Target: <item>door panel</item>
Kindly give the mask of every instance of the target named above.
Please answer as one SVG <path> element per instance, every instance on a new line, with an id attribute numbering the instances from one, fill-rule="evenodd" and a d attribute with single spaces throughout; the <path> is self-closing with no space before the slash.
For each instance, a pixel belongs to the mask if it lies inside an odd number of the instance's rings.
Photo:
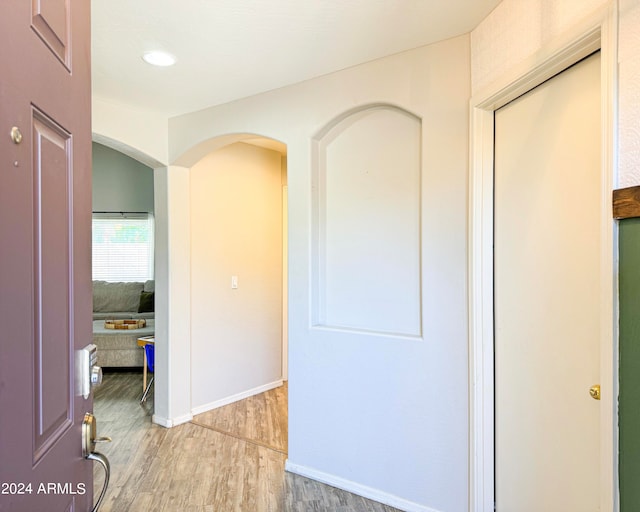
<path id="1" fill-rule="evenodd" d="M 600 157 L 600 59 L 597 53 L 499 110 L 495 115 L 495 404 L 496 506 L 498 512 L 537 512 L 594 511 L 599 510 L 599 401 L 590 398 L 589 387 L 599 382 L 600 316 L 600 253 L 601 188 Z"/>
<path id="2" fill-rule="evenodd" d="M 0 155 L 0 339 L 0 482 L 17 485 L 0 490 L 0 511 L 89 511 L 92 501 L 92 463 L 82 457 L 81 426 L 85 412 L 93 410 L 91 397 L 86 401 L 75 389 L 75 351 L 91 342 L 91 167 L 89 2 L 82 0 L 5 0 L 0 18 Z M 18 128 L 23 138 L 9 136 L 13 126 Z"/>
<path id="3" fill-rule="evenodd" d="M 34 181 L 34 290 L 35 320 L 34 369 L 35 461 L 39 459 L 53 443 L 73 425 L 72 406 L 74 381 L 70 377 L 71 373 L 70 362 L 74 352 L 71 344 L 69 275 L 70 263 L 69 243 L 72 229 L 69 189 L 72 168 L 71 161 L 70 135 L 39 111 L 33 109 L 33 160 L 32 165 Z"/>
<path id="4" fill-rule="evenodd" d="M 69 65 L 69 36 L 68 23 L 70 0 L 49 0 L 45 1 L 39 0 L 32 0 L 32 27 L 57 58 L 68 67 Z"/>

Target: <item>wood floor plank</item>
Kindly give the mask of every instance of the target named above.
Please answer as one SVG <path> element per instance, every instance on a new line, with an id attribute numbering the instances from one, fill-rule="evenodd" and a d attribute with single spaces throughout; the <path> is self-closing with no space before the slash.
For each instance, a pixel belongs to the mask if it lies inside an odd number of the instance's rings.
<path id="1" fill-rule="evenodd" d="M 265 446 L 273 447 L 287 453 L 287 384 L 280 387 L 219 408 L 214 410 L 197 415 L 194 419 L 194 423 L 246 439 L 261 443 Z"/>
<path id="2" fill-rule="evenodd" d="M 112 470 L 111 481 L 100 512 L 166 511 L 166 512 L 393 512 L 395 509 L 297 475 L 284 472 L 287 446 L 287 390 L 285 386 L 197 416 L 193 422 L 168 429 L 152 424 L 153 394 L 143 406 L 139 404 L 142 374 L 138 373 L 106 373 L 103 385 L 96 389 L 94 405 L 99 434 L 113 437 L 113 443 L 99 445 L 98 449 L 110 459 Z M 102 469 L 95 465 L 94 474 L 96 497 L 100 491 L 103 480 Z"/>

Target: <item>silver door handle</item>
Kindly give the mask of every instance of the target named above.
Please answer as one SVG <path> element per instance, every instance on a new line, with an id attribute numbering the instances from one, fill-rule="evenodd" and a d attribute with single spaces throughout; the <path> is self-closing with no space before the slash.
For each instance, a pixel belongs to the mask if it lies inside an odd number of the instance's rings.
<path id="1" fill-rule="evenodd" d="M 110 465 L 107 457 L 102 454 L 98 452 L 92 452 L 85 457 L 89 460 L 93 460 L 99 462 L 103 467 L 105 471 L 105 478 L 102 490 L 97 501 L 92 509 L 92 512 L 97 512 L 104 498 L 109 483 L 110 475 Z"/>

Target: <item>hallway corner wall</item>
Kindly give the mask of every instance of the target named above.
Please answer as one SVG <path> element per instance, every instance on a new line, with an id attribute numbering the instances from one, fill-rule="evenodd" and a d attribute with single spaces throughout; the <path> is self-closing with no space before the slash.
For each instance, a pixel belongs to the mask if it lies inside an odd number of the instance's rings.
<path id="1" fill-rule="evenodd" d="M 169 123 L 170 161 L 179 162 L 203 141 L 234 134 L 253 133 L 280 141 L 287 145 L 289 309 L 289 432 L 288 469 L 407 510 L 424 512 L 465 510 L 468 505 L 469 465 L 469 429 L 466 258 L 469 102 L 470 92 L 469 36 L 465 35 L 367 63 L 287 87 L 171 119 Z M 388 285 L 406 303 L 371 309 L 384 318 L 373 318 L 362 313 L 371 299 L 366 278 L 350 278 L 349 288 L 341 291 L 337 273 L 315 283 L 334 286 L 330 300 L 350 295 L 360 301 L 347 320 L 334 315 L 320 323 L 312 315 L 314 261 L 323 245 L 312 246 L 312 233 L 324 224 L 314 223 L 313 183 L 314 139 L 331 121 L 359 110 L 381 105 L 406 111 L 417 120 L 418 129 L 404 127 L 416 136 L 418 157 L 367 166 L 362 146 L 375 145 L 375 155 L 392 155 L 398 144 L 385 142 L 384 134 L 394 130 L 394 116 L 377 117 L 343 141 L 357 145 L 358 151 L 327 152 L 329 160 L 336 155 L 349 172 L 338 174 L 340 180 L 323 203 L 325 214 L 344 212 L 352 230 L 332 218 L 324 247 L 335 251 L 326 263 L 330 272 L 353 266 L 356 276 L 376 275 L 377 291 Z M 395 263 L 405 257 L 419 282 L 406 290 L 395 288 L 394 271 L 380 255 L 396 248 Z M 389 236 L 368 237 L 367 222 L 387 222 L 401 231 Z M 394 310 L 411 307 L 399 329 L 393 323 Z M 357 252 L 360 241 L 373 253 L 371 259 Z M 380 133 L 371 127 L 381 120 Z M 360 180 L 363 186 L 356 186 L 350 179 Z M 188 377 L 174 371 L 175 379 Z M 350 201 L 351 194 L 364 194 Z"/>

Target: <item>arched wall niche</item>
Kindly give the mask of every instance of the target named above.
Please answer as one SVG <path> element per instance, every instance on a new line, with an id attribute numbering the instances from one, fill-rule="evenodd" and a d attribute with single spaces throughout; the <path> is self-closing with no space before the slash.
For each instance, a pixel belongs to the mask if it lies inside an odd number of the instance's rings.
<path id="1" fill-rule="evenodd" d="M 413 113 L 391 104 L 372 104 L 347 111 L 333 119 L 314 136 L 312 146 L 312 328 L 348 330 L 397 337 L 422 338 L 421 248 L 422 174 L 422 120 Z"/>

